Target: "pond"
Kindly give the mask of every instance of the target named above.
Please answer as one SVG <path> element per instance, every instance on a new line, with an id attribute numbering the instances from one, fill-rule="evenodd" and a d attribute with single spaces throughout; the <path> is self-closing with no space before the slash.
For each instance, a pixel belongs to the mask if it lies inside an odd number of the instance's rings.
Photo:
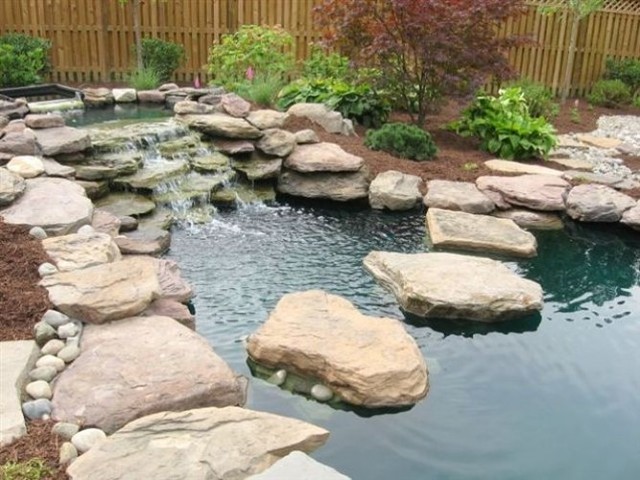
<path id="1" fill-rule="evenodd" d="M 524 276 L 540 283 L 545 290 L 545 306 L 540 316 L 493 326 L 454 322 L 414 322 L 405 324 L 428 361 L 431 388 L 428 397 L 407 412 L 341 412 L 252 378 L 247 407 L 302 419 L 327 428 L 332 433 L 326 445 L 313 454 L 315 458 L 356 479 L 584 479 L 588 478 L 631 479 L 640 476 L 640 237 L 631 231 L 610 226 L 579 225 L 569 222 L 563 232 L 536 232 L 540 254 L 534 259 L 508 264 Z M 346 211 L 340 207 L 281 203 L 274 206 L 252 205 L 233 211 L 221 211 L 211 224 L 195 229 L 175 229 L 170 257 L 179 262 L 184 275 L 196 288 L 197 329 L 235 370 L 251 377 L 241 339 L 256 330 L 284 293 L 319 288 L 344 296 L 367 314 L 404 319 L 393 297 L 376 284 L 362 267 L 362 258 L 372 250 L 426 252 L 424 213 L 391 214 L 364 210 Z"/>

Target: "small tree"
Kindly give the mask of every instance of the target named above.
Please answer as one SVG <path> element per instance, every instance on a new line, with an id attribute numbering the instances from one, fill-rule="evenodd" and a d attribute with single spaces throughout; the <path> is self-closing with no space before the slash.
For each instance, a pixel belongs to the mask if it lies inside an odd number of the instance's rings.
<path id="1" fill-rule="evenodd" d="M 447 94 L 471 92 L 476 89 L 492 74 L 499 79 L 510 77 L 513 73 L 503 53 L 509 47 L 522 43 L 524 39 L 515 37 L 498 38 L 495 31 L 507 18 L 522 12 L 523 5 L 521 0 L 325 0 L 315 9 L 326 43 L 348 55 L 356 64 L 374 66 L 383 70 L 385 79 L 398 90 L 400 98 L 409 112 L 413 103 L 417 117 L 411 118 L 419 124 L 423 124 L 429 104 Z"/>
<path id="2" fill-rule="evenodd" d="M 541 7 L 540 11 L 545 14 L 554 13 L 561 9 L 565 9 L 566 14 L 570 14 L 572 19 L 569 41 L 569 47 L 567 61 L 565 66 L 564 75 L 561 87 L 561 101 L 565 102 L 568 96 L 570 90 L 577 43 L 578 31 L 581 20 L 585 18 L 602 7 L 604 0 L 557 0 L 557 4 Z M 567 21 L 567 15 L 564 20 Z"/>

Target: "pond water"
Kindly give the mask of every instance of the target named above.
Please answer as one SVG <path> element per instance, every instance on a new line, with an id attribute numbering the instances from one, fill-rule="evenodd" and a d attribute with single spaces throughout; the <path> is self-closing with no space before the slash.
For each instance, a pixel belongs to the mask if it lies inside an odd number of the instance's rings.
<path id="1" fill-rule="evenodd" d="M 406 322 L 407 330 L 417 341 L 429 365 L 431 390 L 427 398 L 406 412 L 338 411 L 252 377 L 247 407 L 298 418 L 327 428 L 332 433 L 327 444 L 312 455 L 355 479 L 629 479 L 640 478 L 640 235 L 618 227 L 569 224 L 562 232 L 536 232 L 540 251 L 536 259 L 507 263 L 524 276 L 541 283 L 545 291 L 545 306 L 541 315 L 493 326 L 454 322 Z M 362 267 L 362 258 L 372 250 L 426 252 L 424 213 L 396 214 L 366 211 L 347 211 L 335 206 L 283 204 L 274 206 L 255 205 L 219 213 L 213 223 L 196 229 L 176 228 L 169 257 L 175 259 L 196 290 L 197 329 L 235 370 L 251 377 L 241 339 L 258 328 L 283 294 L 317 287 L 345 297 L 367 314 L 404 319 L 393 297 L 375 283 Z"/>

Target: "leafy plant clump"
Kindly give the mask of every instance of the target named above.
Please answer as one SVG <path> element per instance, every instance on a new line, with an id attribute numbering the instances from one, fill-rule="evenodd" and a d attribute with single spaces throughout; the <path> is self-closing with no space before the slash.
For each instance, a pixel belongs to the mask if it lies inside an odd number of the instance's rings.
<path id="1" fill-rule="evenodd" d="M 43 76 L 50 70 L 49 53 L 51 46 L 51 42 L 45 39 L 18 33 L 8 33 L 0 37 L 0 87 L 12 87 L 23 86 L 41 82 Z"/>
<path id="2" fill-rule="evenodd" d="M 25 462 L 14 462 L 10 461 L 1 466 L 0 467 L 0 478 L 7 480 L 40 480 L 51 476 L 53 473 L 43 460 L 35 458 Z"/>
<path id="3" fill-rule="evenodd" d="M 213 83 L 235 91 L 239 86 L 256 81 L 280 81 L 283 85 L 287 76 L 294 68 L 294 56 L 291 50 L 293 43 L 293 36 L 279 26 L 272 27 L 253 25 L 243 25 L 237 32 L 222 36 L 220 43 L 214 44 L 210 50 L 208 68 L 209 73 L 213 76 Z"/>
<path id="4" fill-rule="evenodd" d="M 629 86 L 620 80 L 600 80 L 594 84 L 591 91 L 587 97 L 587 100 L 593 105 L 611 108 L 615 108 L 624 105 L 628 105 L 632 100 L 632 95 Z"/>
<path id="5" fill-rule="evenodd" d="M 383 125 L 379 130 L 369 130 L 366 135 L 364 143 L 367 147 L 373 150 L 381 150 L 392 154 L 393 155 L 413 160 L 422 161 L 431 159 L 436 155 L 437 149 L 430 134 L 421 128 L 414 125 L 410 125 L 402 123 L 390 123 Z"/>
<path id="6" fill-rule="evenodd" d="M 640 59 L 618 59 L 608 58 L 606 64 L 604 78 L 607 80 L 619 80 L 625 83 L 636 95 L 640 95 Z"/>
<path id="7" fill-rule="evenodd" d="M 353 84 L 341 80 L 329 79 L 300 79 L 284 87 L 279 94 L 278 106 L 284 110 L 296 103 L 323 103 L 333 110 L 340 112 L 345 118 L 351 119 L 367 127 L 379 127 L 386 121 L 391 109 L 389 104 L 384 97 L 379 94 L 367 83 Z"/>
<path id="8" fill-rule="evenodd" d="M 512 83 L 508 86 L 519 87 L 522 91 L 529 110 L 529 114 L 533 117 L 543 117 L 548 120 L 554 119 L 559 113 L 559 105 L 555 103 L 552 91 L 543 85 L 527 79 L 521 79 Z"/>
<path id="9" fill-rule="evenodd" d="M 147 67 L 133 72 L 128 78 L 128 83 L 130 87 L 139 90 L 150 90 L 154 89 L 160 85 L 161 81 L 160 75 L 158 73 L 155 69 Z"/>
<path id="10" fill-rule="evenodd" d="M 278 78 L 262 77 L 261 78 L 242 83 L 236 89 L 236 93 L 242 97 L 256 104 L 261 107 L 269 108 L 274 106 L 278 95 L 283 85 L 282 80 Z"/>
<path id="11" fill-rule="evenodd" d="M 141 40 L 142 58 L 144 70 L 151 69 L 157 72 L 160 82 L 164 82 L 170 80 L 173 74 L 179 67 L 185 58 L 185 50 L 183 46 L 179 44 L 162 40 L 157 38 L 145 38 Z"/>
<path id="12" fill-rule="evenodd" d="M 463 112 L 461 119 L 451 125 L 452 129 L 462 136 L 475 136 L 480 140 L 482 149 L 503 158 L 510 159 L 523 159 L 535 157 L 546 158 L 551 149 L 555 146 L 557 141 L 554 128 L 544 117 L 532 117 L 529 112 L 524 94 L 518 86 L 500 90 L 498 97 L 485 94 L 478 94 L 470 107 Z"/>

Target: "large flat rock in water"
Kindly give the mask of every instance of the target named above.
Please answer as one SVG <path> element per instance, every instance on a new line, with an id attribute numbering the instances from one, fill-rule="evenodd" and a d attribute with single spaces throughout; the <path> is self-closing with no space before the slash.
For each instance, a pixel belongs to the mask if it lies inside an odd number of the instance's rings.
<path id="1" fill-rule="evenodd" d="M 492 216 L 478 215 L 462 212 L 430 208 L 426 216 L 427 226 L 433 246 L 474 251 L 488 252 L 523 257 L 534 257 L 537 253 L 537 241 L 533 235 L 519 227 L 513 220 L 496 218 Z"/>
<path id="2" fill-rule="evenodd" d="M 358 172 L 334 172 L 300 173 L 292 170 L 284 169 L 278 177 L 277 190 L 282 193 L 299 197 L 319 199 L 327 199 L 337 201 L 352 201 L 367 198 L 371 179 L 368 170 L 364 167 Z"/>
<path id="3" fill-rule="evenodd" d="M 83 333 L 81 354 L 60 376 L 54 385 L 53 416 L 55 420 L 95 426 L 110 434 L 133 420 L 157 412 L 187 410 L 200 407 L 240 405 L 244 403 L 243 383 L 220 357 L 216 355 L 204 338 L 169 317 L 150 316 L 133 318 L 98 326 L 88 324 Z M 154 476 L 136 478 L 164 478 Z"/>
<path id="4" fill-rule="evenodd" d="M 365 269 L 385 288 L 393 293 L 401 307 L 407 312 L 417 316 L 427 318 L 460 319 L 485 322 L 496 322 L 524 316 L 541 310 L 543 305 L 543 290 L 538 283 L 520 277 L 500 262 L 491 259 L 446 253 L 432 253 L 408 254 L 385 252 L 371 252 L 364 260 Z"/>
<path id="5" fill-rule="evenodd" d="M 153 479 L 225 480 L 240 480 L 261 472 L 292 451 L 296 450 L 310 452 L 323 445 L 329 436 L 329 431 L 301 421 L 267 413 L 232 407 L 222 408 L 206 408 L 181 412 L 164 412 L 139 419 L 129 424 L 76 460 L 67 471 L 72 480 L 130 480 Z"/>
<path id="6" fill-rule="evenodd" d="M 156 263 L 150 258 L 138 257 L 95 266 L 79 270 L 54 274 L 46 277 L 39 283 L 48 290 L 49 298 L 59 311 L 88 323 L 101 323 L 133 316 L 143 311 L 155 299 L 161 296 L 161 287 L 158 277 Z"/>
<path id="7" fill-rule="evenodd" d="M 7 208 L 0 211 L 6 223 L 24 225 L 29 227 L 40 226 L 50 235 L 62 235 L 76 231 L 80 226 L 90 224 L 93 213 L 93 204 L 86 194 L 83 188 L 72 181 L 60 178 L 36 178 L 26 180 L 26 191 Z"/>
<path id="8" fill-rule="evenodd" d="M 428 190 L 422 202 L 429 208 L 439 208 L 466 212 L 476 214 L 486 214 L 492 212 L 495 208 L 494 202 L 477 188 L 475 184 L 468 182 L 460 182 L 444 180 L 432 180 L 428 182 Z"/>
<path id="9" fill-rule="evenodd" d="M 414 404 L 426 395 L 428 388 L 428 375 L 423 357 L 415 342 L 406 332 L 403 325 L 395 319 L 369 317 L 361 314 L 348 300 L 319 290 L 288 294 L 282 298 L 263 326 L 249 338 L 247 350 L 251 358 L 257 362 L 272 368 L 282 368 L 302 376 L 319 379 L 348 403 L 370 407 L 401 406 Z"/>
<path id="10" fill-rule="evenodd" d="M 557 176 L 549 175 L 522 175 L 514 177 L 488 176 L 479 177 L 476 182 L 477 187 L 488 196 L 501 208 L 508 208 L 512 205 L 525 207 L 533 210 L 550 211 L 561 211 L 565 210 L 564 196 L 570 188 L 570 184 Z"/>

